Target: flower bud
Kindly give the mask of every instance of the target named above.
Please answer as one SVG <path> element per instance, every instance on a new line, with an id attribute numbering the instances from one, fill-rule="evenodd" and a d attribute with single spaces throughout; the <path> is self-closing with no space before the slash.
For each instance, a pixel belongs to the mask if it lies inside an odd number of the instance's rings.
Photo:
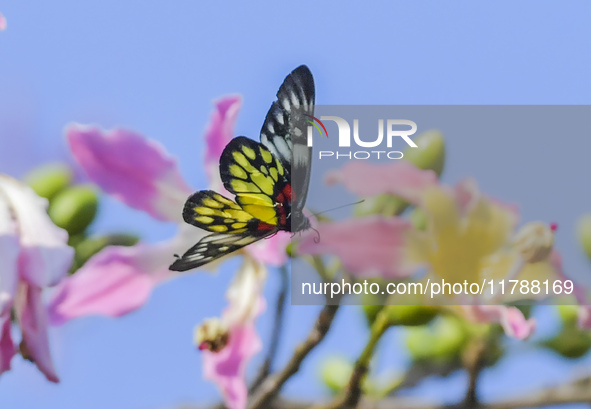
<path id="1" fill-rule="evenodd" d="M 126 234 L 114 234 L 103 236 L 84 237 L 84 235 L 80 234 L 79 235 L 73 236 L 70 241 L 72 246 L 75 248 L 75 258 L 70 273 L 73 273 L 85 264 L 91 257 L 99 252 L 106 247 L 111 245 L 120 246 L 133 246 L 140 240 L 137 236 Z"/>
<path id="2" fill-rule="evenodd" d="M 199 350 L 207 350 L 215 353 L 221 351 L 229 343 L 229 330 L 225 324 L 218 318 L 211 318 L 204 321 L 201 325 L 196 328 L 194 335 L 194 342 Z"/>
<path id="3" fill-rule="evenodd" d="M 432 306 L 416 305 L 390 305 L 385 307 L 389 322 L 391 325 L 416 326 L 424 325 L 428 323 L 437 316 L 438 309 Z"/>
<path id="4" fill-rule="evenodd" d="M 576 326 L 578 321 L 579 317 L 580 306 L 576 305 L 557 305 L 557 309 L 561 319 L 565 326 Z"/>
<path id="5" fill-rule="evenodd" d="M 408 207 L 408 203 L 399 197 L 391 194 L 382 194 L 377 196 L 365 199 L 364 201 L 355 206 L 355 217 L 363 217 L 371 215 L 378 214 L 388 217 L 399 215 Z"/>
<path id="6" fill-rule="evenodd" d="M 566 326 L 561 333 L 552 338 L 542 342 L 543 346 L 554 351 L 564 357 L 572 359 L 580 358 L 588 352 L 591 347 L 591 334 L 580 329 L 574 326 Z"/>
<path id="7" fill-rule="evenodd" d="M 433 170 L 439 178 L 444 168 L 445 160 L 445 144 L 443 135 L 440 131 L 434 130 L 429 130 L 412 139 L 418 147 L 414 148 L 408 147 L 404 153 L 404 159 L 413 164 L 420 169 L 427 170 Z"/>
<path id="8" fill-rule="evenodd" d="M 341 357 L 332 357 L 323 362 L 321 369 L 321 377 L 324 383 L 332 392 L 336 394 L 343 390 L 347 385 L 353 370 L 353 366 L 352 363 Z"/>
<path id="9" fill-rule="evenodd" d="M 577 225 L 577 230 L 579 241 L 588 258 L 591 259 L 591 213 L 588 213 L 579 218 Z"/>
<path id="10" fill-rule="evenodd" d="M 40 196 L 50 200 L 58 193 L 66 188 L 71 183 L 73 175 L 71 170 L 67 165 L 59 163 L 54 163 L 41 166 L 33 170 L 25 176 L 24 181 L 26 183 Z"/>
<path id="11" fill-rule="evenodd" d="M 95 189 L 88 185 L 81 185 L 68 188 L 55 196 L 50 204 L 48 212 L 51 219 L 56 225 L 65 229 L 71 236 L 82 232 L 92 223 L 96 215 L 98 206 L 98 197 Z"/>
<path id="12" fill-rule="evenodd" d="M 433 326 L 427 327 L 409 328 L 407 333 L 406 344 L 412 358 L 416 361 L 426 361 L 449 362 L 459 359 L 462 350 L 468 339 L 467 334 L 462 324 L 457 318 L 449 316 L 442 316 L 435 322 Z"/>
<path id="13" fill-rule="evenodd" d="M 548 258 L 552 250 L 554 241 L 554 236 L 553 229 L 545 223 L 541 222 L 530 222 L 523 226 L 516 234 L 514 240 L 515 247 L 522 257 L 525 262 L 532 263 L 542 261 Z"/>
<path id="14" fill-rule="evenodd" d="M 413 211 L 411 215 L 410 220 L 414 227 L 418 230 L 424 231 L 427 227 L 428 221 L 427 213 L 422 209 L 418 207 L 413 210 Z"/>

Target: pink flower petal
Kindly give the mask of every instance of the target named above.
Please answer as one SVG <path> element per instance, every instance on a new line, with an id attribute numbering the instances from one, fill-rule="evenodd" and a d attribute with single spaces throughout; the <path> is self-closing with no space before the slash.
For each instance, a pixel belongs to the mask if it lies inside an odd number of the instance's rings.
<path id="1" fill-rule="evenodd" d="M 591 306 L 589 305 L 583 305 L 579 307 L 579 309 L 578 324 L 581 328 L 589 330 L 591 330 Z"/>
<path id="2" fill-rule="evenodd" d="M 464 217 L 470 214 L 481 199 L 489 201 L 493 204 L 500 207 L 503 211 L 507 212 L 512 221 L 513 229 L 516 226 L 519 220 L 519 211 L 518 207 L 512 204 L 508 204 L 494 198 L 486 197 L 481 193 L 475 180 L 470 178 L 467 178 L 458 183 L 451 192 L 454 196 L 460 215 Z"/>
<path id="3" fill-rule="evenodd" d="M 506 334 L 511 337 L 520 340 L 524 340 L 530 337 L 536 329 L 536 322 L 534 318 L 526 319 L 520 310 L 514 307 L 509 307 L 501 305 L 466 305 L 464 310 L 469 318 L 476 322 L 483 323 L 496 323 L 501 324 Z"/>
<path id="4" fill-rule="evenodd" d="M 189 225 L 183 225 L 175 237 L 157 244 L 140 244 L 132 247 L 112 246 L 106 248 L 89 259 L 86 264 L 73 275 L 63 280 L 57 288 L 49 304 L 50 322 L 54 325 L 60 325 L 71 319 L 94 314 L 118 317 L 138 309 L 147 301 L 154 286 L 179 275 L 167 269 L 174 259 L 174 254 L 180 254 L 195 244 L 205 233 Z"/>
<path id="5" fill-rule="evenodd" d="M 180 175 L 175 159 L 168 155 L 160 145 L 133 132 L 121 129 L 103 131 L 98 128 L 75 124 L 67 126 L 66 135 L 73 155 L 91 179 L 105 191 L 133 208 L 145 211 L 158 220 L 182 222 L 182 210 L 187 197 L 191 192 Z"/>
<path id="6" fill-rule="evenodd" d="M 16 349 L 11 336 L 11 323 L 10 310 L 6 313 L 0 315 L 0 375 L 11 368 L 11 358 L 16 354 Z"/>
<path id="7" fill-rule="evenodd" d="M 477 203 L 481 196 L 476 181 L 472 179 L 466 179 L 455 185 L 454 192 L 459 211 L 462 216 L 468 214 L 474 207 Z"/>
<path id="8" fill-rule="evenodd" d="M 47 329 L 47 315 L 45 307 L 42 302 L 41 295 L 42 289 L 33 285 L 22 283 L 15 301 L 15 308 L 22 332 L 23 341 L 26 346 L 26 350 L 30 358 L 49 381 L 57 383 L 59 380 L 50 353 Z"/>
<path id="9" fill-rule="evenodd" d="M 222 350 L 216 353 L 209 351 L 204 351 L 203 361 L 204 367 L 204 377 L 214 382 L 221 391 L 225 402 L 229 409 L 245 409 L 248 397 L 246 381 L 246 367 L 251 358 L 263 348 L 254 324 L 257 318 L 266 309 L 266 303 L 262 293 L 267 274 L 265 266 L 256 260 L 246 256 L 226 294 L 229 304 L 224 313 L 222 319 L 229 329 L 229 342 Z"/>
<path id="10" fill-rule="evenodd" d="M 1 13 L 0 16 L 0 31 L 5 30 L 7 26 L 6 20 L 4 16 Z"/>
<path id="11" fill-rule="evenodd" d="M 57 288 L 48 308 L 51 324 L 59 325 L 73 318 L 94 314 L 118 317 L 138 309 L 147 301 L 152 290 L 161 277 L 149 274 L 150 268 L 146 266 L 147 262 L 152 259 L 155 250 L 154 246 L 144 245 L 139 245 L 132 247 L 126 247 L 114 246 L 108 247 L 93 257 L 79 270 L 73 275 L 65 279 Z M 167 269 L 170 259 L 162 260 L 159 267 L 164 275 Z"/>
<path id="12" fill-rule="evenodd" d="M 246 250 L 253 258 L 264 264 L 277 267 L 283 265 L 287 262 L 288 258 L 286 251 L 287 246 L 291 240 L 290 234 L 286 232 L 278 232 L 276 235 L 270 238 L 259 241 L 247 247 Z"/>
<path id="13" fill-rule="evenodd" d="M 412 227 L 408 222 L 400 218 L 387 218 L 379 216 L 373 216 L 330 223 L 321 223 L 317 226 L 320 236 L 319 244 L 315 242 L 316 234 L 306 234 L 302 239 L 298 247 L 298 253 L 315 255 L 330 254 L 338 256 L 347 270 L 360 277 L 372 277 L 396 278 L 405 277 L 414 271 L 413 266 L 405 265 L 404 260 L 404 233 Z"/>
<path id="14" fill-rule="evenodd" d="M 379 165 L 358 161 L 352 161 L 340 169 L 327 173 L 326 180 L 327 184 L 341 183 L 351 192 L 364 197 L 369 197 L 387 193 L 399 196 L 412 203 L 418 204 L 423 189 L 437 184 L 437 175 L 431 170 L 421 170 L 408 162 L 400 161 L 385 165 Z"/>
<path id="15" fill-rule="evenodd" d="M 54 285 L 66 275 L 73 258 L 73 249 L 67 245 L 68 236 L 66 232 L 53 224 L 46 212 L 47 200 L 36 195 L 31 188 L 15 180 L 5 176 L 0 176 L 0 190 L 8 200 L 8 204 L 18 225 L 21 249 L 19 260 L 19 267 L 21 278 L 38 287 L 44 287 Z"/>
<path id="16" fill-rule="evenodd" d="M 216 109 L 213 114 L 207 127 L 205 135 L 206 146 L 205 163 L 206 171 L 208 175 L 210 188 L 223 193 L 224 189 L 219 174 L 219 161 L 223 151 L 226 146 L 234 136 L 234 128 L 237 117 L 242 104 L 240 96 L 230 96 L 222 98 L 216 102 Z"/>
<path id="17" fill-rule="evenodd" d="M 0 324 L 2 324 L 1 317 L 7 314 L 10 315 L 11 303 L 16 291 L 18 279 L 18 258 L 20 249 L 19 240 L 16 233 L 17 229 L 16 223 L 13 219 L 12 212 L 7 202 L 0 200 L 0 259 L 2 263 L 0 270 Z"/>
<path id="18" fill-rule="evenodd" d="M 259 352 L 262 348 L 262 344 L 253 324 L 248 325 L 238 326 L 232 329 L 228 345 L 218 353 L 207 351 L 203 351 L 204 378 L 213 381 L 220 389 L 223 395 L 225 404 L 231 409 L 242 409 L 246 408 L 248 393 L 245 375 L 246 367 L 251 358 Z"/>

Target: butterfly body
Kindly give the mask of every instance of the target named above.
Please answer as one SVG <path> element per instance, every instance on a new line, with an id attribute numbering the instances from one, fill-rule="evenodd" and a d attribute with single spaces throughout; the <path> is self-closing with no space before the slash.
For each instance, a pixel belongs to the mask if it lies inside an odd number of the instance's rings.
<path id="1" fill-rule="evenodd" d="M 269 237 L 281 231 L 298 232 L 310 227 L 309 221 L 303 214 L 310 174 L 311 149 L 307 145 L 305 133 L 307 127 L 305 115 L 313 115 L 314 99 L 314 85 L 312 75 L 307 67 L 301 65 L 287 77 L 277 93 L 277 100 L 272 105 L 263 124 L 260 143 L 242 136 L 232 139 L 225 148 L 220 158 L 220 176 L 226 190 L 236 196 L 234 201 L 219 193 L 209 190 L 199 191 L 190 196 L 184 207 L 183 216 L 185 222 L 210 232 L 171 265 L 170 270 L 183 271 L 201 266 L 264 238 Z M 296 188 L 292 185 L 294 177 L 298 184 Z"/>

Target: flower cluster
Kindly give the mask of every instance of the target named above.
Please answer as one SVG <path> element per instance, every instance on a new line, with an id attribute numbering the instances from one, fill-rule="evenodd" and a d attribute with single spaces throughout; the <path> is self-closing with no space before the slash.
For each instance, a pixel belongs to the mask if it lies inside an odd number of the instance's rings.
<path id="1" fill-rule="evenodd" d="M 180 275 L 169 270 L 174 254 L 180 253 L 193 245 L 203 236 L 204 232 L 184 223 L 181 216 L 185 200 L 191 192 L 179 172 L 174 159 L 159 145 L 134 132 L 121 129 L 103 131 L 95 127 L 74 124 L 67 127 L 66 136 L 73 155 L 88 177 L 109 194 L 133 208 L 144 211 L 157 220 L 178 223 L 178 233 L 168 240 L 154 244 L 141 243 L 135 246 L 109 246 L 89 259 L 75 274 L 67 278 L 58 286 L 49 306 L 49 314 L 52 324 L 62 324 L 71 319 L 93 314 L 116 317 L 132 312 L 143 305 L 156 285 Z M 262 292 L 266 276 L 265 265 L 280 266 L 288 260 L 285 249 L 290 238 L 288 234 L 282 232 L 273 237 L 250 246 L 235 254 L 244 256 L 244 260 L 228 293 L 230 305 L 221 318 L 208 320 L 196 332 L 197 347 L 204 352 L 204 375 L 215 382 L 224 394 L 228 406 L 233 409 L 245 407 L 247 394 L 245 367 L 250 358 L 260 350 L 261 346 L 254 324 L 265 305 Z M 233 129 L 241 103 L 239 97 L 227 97 L 219 100 L 205 133 L 206 149 L 205 162 L 210 188 L 224 192 L 217 168 L 223 148 L 233 137 Z M 199 269 L 215 268 L 215 263 Z"/>
<path id="2" fill-rule="evenodd" d="M 384 195 L 396 195 L 391 200 L 395 201 L 401 198 L 415 207 L 422 220 L 420 226 L 400 216 L 373 214 L 337 222 L 322 222 L 317 227 L 322 239 L 318 244 L 311 235 L 304 237 L 298 248 L 299 254 L 320 255 L 336 255 L 346 270 L 355 277 L 377 277 L 391 280 L 411 277 L 418 271 L 428 270 L 424 280 L 440 278 L 452 283 L 461 282 L 468 277 L 477 282 L 487 279 L 563 279 L 559 255 L 553 249 L 553 226 L 538 222 L 527 224 L 515 233 L 518 217 L 516 208 L 489 198 L 480 192 L 475 181 L 468 178 L 453 188 L 440 184 L 433 170 L 421 169 L 406 161 L 385 165 L 379 165 L 362 162 L 352 162 L 326 175 L 327 184 L 341 183 L 350 191 L 375 204 L 377 199 L 384 206 Z M 507 296 L 493 299 L 495 305 L 491 305 L 491 299 L 463 294 L 446 300 L 443 304 L 464 306 L 458 311 L 471 321 L 497 323 L 502 325 L 508 335 L 520 339 L 528 338 L 535 329 L 535 320 L 525 318 L 518 308 L 502 305 L 508 302 L 516 302 L 519 298 Z M 428 140 L 421 141 L 419 136 L 418 145 L 434 143 Z M 434 134 L 422 137 L 432 139 Z"/>
<path id="3" fill-rule="evenodd" d="M 67 275 L 73 256 L 73 249 L 67 245 L 68 233 L 54 225 L 47 215 L 47 200 L 36 195 L 31 188 L 14 179 L 0 174 L 0 252 L 2 263 L 0 271 L 0 373 L 10 369 L 11 360 L 17 351 L 11 333 L 11 314 L 13 310 L 22 334 L 19 348 L 21 355 L 35 364 L 48 380 L 58 383 L 58 377 L 50 353 L 47 329 L 47 313 L 41 297 L 44 289 L 54 286 Z"/>

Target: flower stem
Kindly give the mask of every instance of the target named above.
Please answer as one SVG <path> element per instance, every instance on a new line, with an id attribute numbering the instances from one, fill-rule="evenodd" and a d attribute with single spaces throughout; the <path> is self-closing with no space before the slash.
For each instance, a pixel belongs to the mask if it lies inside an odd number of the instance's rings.
<path id="1" fill-rule="evenodd" d="M 364 349 L 355 364 L 347 386 L 343 392 L 332 402 L 325 406 L 318 406 L 313 409 L 327 409 L 350 408 L 355 408 L 359 402 L 362 395 L 362 383 L 368 371 L 372 359 L 379 341 L 386 331 L 391 325 L 387 313 L 381 310 L 378 314 L 370 329 L 370 337 Z"/>

